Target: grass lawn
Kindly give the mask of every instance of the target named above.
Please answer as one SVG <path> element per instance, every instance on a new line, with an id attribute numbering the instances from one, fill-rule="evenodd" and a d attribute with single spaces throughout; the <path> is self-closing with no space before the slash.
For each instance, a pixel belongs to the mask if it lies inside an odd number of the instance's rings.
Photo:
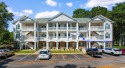
<path id="1" fill-rule="evenodd" d="M 51 50 L 51 53 L 82 53 L 82 51 L 76 50 L 74 51 L 73 49 L 72 51 L 66 50 L 65 51 L 59 50 Z"/>
<path id="2" fill-rule="evenodd" d="M 23 53 L 21 54 L 25 53 L 23 54 L 28 53 L 35 53 L 37 51 L 33 50 L 20 50 L 15 52 L 16 54 L 19 53 Z"/>
<path id="3" fill-rule="evenodd" d="M 119 49 L 124 48 L 125 50 L 125 46 L 114 46 L 114 48 L 121 48 Z"/>

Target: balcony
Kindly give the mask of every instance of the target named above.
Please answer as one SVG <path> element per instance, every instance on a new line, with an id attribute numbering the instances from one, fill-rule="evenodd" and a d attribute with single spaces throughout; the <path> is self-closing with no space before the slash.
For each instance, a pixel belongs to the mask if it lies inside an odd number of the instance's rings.
<path id="1" fill-rule="evenodd" d="M 69 40 L 76 40 L 76 36 L 69 36 L 69 38 L 68 36 Z"/>
<path id="2" fill-rule="evenodd" d="M 103 29 L 103 26 L 91 26 L 91 29 L 94 30 L 98 30 Z"/>
<path id="3" fill-rule="evenodd" d="M 68 27 L 68 30 L 76 30 L 76 27 Z"/>
<path id="4" fill-rule="evenodd" d="M 37 31 L 46 31 L 46 28 L 37 28 Z"/>
<path id="5" fill-rule="evenodd" d="M 22 27 L 22 30 L 34 30 L 34 27 L 32 26 L 30 27 Z"/>
<path id="6" fill-rule="evenodd" d="M 47 40 L 47 38 L 45 37 L 39 37 L 36 39 L 41 40 Z"/>
<path id="7" fill-rule="evenodd" d="M 58 27 L 59 30 L 66 30 L 68 28 L 66 27 Z"/>
<path id="8" fill-rule="evenodd" d="M 25 36 L 24 39 L 26 41 L 33 41 L 34 40 L 34 36 Z"/>
<path id="9" fill-rule="evenodd" d="M 56 38 L 56 36 L 49 36 L 48 39 L 51 40 L 55 40 Z"/>
<path id="10" fill-rule="evenodd" d="M 79 28 L 80 31 L 85 30 L 87 30 L 87 26 L 86 28 Z"/>
<path id="11" fill-rule="evenodd" d="M 104 36 L 91 36 L 91 39 L 96 40 L 103 40 L 104 38 Z"/>
<path id="12" fill-rule="evenodd" d="M 56 30 L 56 27 L 48 27 L 48 30 Z"/>

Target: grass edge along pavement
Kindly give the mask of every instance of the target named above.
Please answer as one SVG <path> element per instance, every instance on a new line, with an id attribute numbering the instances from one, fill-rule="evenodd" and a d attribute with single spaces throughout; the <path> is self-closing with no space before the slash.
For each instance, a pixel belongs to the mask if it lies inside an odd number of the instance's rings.
<path id="1" fill-rule="evenodd" d="M 78 50 L 50 50 L 51 52 L 51 54 L 83 54 L 82 51 Z M 31 54 L 35 54 L 36 50 L 32 50 L 28 49 L 29 50 L 19 50 L 15 52 L 16 55 L 20 55 Z"/>
<path id="2" fill-rule="evenodd" d="M 22 54 L 26 55 L 24 54 L 33 54 L 37 51 L 35 50 L 27 49 L 25 50 L 19 50 L 14 52 L 14 54 L 18 55 Z"/>

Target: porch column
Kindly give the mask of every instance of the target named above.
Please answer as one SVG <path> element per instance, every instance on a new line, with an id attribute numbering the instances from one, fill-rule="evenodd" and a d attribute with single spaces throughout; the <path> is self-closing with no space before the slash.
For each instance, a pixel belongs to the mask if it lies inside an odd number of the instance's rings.
<path id="1" fill-rule="evenodd" d="M 56 24 L 56 38 L 58 41 L 58 21 Z"/>
<path id="2" fill-rule="evenodd" d="M 49 42 L 46 42 L 46 49 L 49 49 Z"/>
<path id="3" fill-rule="evenodd" d="M 89 47 L 88 48 L 92 47 L 91 46 L 91 42 L 89 42 Z"/>
<path id="4" fill-rule="evenodd" d="M 68 49 L 69 45 L 68 47 L 68 42 L 66 42 L 66 49 Z"/>
<path id="5" fill-rule="evenodd" d="M 78 30 L 78 23 L 76 23 L 76 31 L 77 29 L 76 36 L 76 40 L 78 40 L 78 35 L 79 37 Z"/>
<path id="6" fill-rule="evenodd" d="M 107 42 L 104 42 L 103 48 L 105 48 L 105 43 Z"/>
<path id="7" fill-rule="evenodd" d="M 20 51 L 22 48 L 21 42 L 20 41 L 18 45 L 20 46 Z"/>
<path id="8" fill-rule="evenodd" d="M 57 51 L 59 47 L 59 43 L 57 42 L 56 42 L 56 47 Z"/>
<path id="9" fill-rule="evenodd" d="M 39 49 L 39 42 L 37 42 L 37 47 L 35 48 Z"/>
<path id="10" fill-rule="evenodd" d="M 68 39 L 68 21 L 67 23 L 67 41 Z"/>
<path id="11" fill-rule="evenodd" d="M 78 47 L 78 42 L 76 42 L 76 49 L 78 49 L 79 45 Z"/>
<path id="12" fill-rule="evenodd" d="M 47 32 L 46 30 L 46 37 L 48 41 L 48 23 L 45 25 L 47 26 L 46 28 Z"/>
<path id="13" fill-rule="evenodd" d="M 34 50 L 36 50 L 36 42 L 34 42 Z"/>

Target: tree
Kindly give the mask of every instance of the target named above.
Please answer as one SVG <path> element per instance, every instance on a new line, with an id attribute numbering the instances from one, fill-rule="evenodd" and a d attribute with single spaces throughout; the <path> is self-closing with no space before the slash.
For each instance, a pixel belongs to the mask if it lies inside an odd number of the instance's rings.
<path id="1" fill-rule="evenodd" d="M 0 2 L 0 34 L 1 32 L 1 31 L 6 30 L 7 30 L 8 26 L 8 22 L 13 20 L 13 13 L 8 12 L 7 8 L 7 4 L 6 6 L 4 2 Z"/>
<path id="2" fill-rule="evenodd" d="M 98 6 L 97 7 L 93 7 L 90 12 L 90 16 L 92 17 L 102 14 L 100 15 L 107 16 L 107 12 L 108 12 L 107 8 Z"/>
<path id="3" fill-rule="evenodd" d="M 12 38 L 10 35 L 10 33 L 7 29 L 8 27 L 8 23 L 13 20 L 13 13 L 8 12 L 7 8 L 7 4 L 6 6 L 4 2 L 0 2 L 0 44 L 6 44 L 11 42 L 9 41 L 13 39 Z"/>
<path id="4" fill-rule="evenodd" d="M 0 38 L 2 43 L 0 44 L 11 44 L 13 41 L 13 32 L 10 32 L 7 30 L 1 33 L 1 37 Z"/>
<path id="5" fill-rule="evenodd" d="M 112 12 L 112 18 L 115 22 L 114 27 L 114 35 L 117 36 L 119 36 L 114 39 L 119 39 L 119 44 L 120 46 L 125 44 L 124 39 L 125 41 L 125 29 L 124 31 L 125 27 L 125 1 L 124 3 L 120 3 L 116 4 L 117 5 L 113 7 Z"/>
<path id="6" fill-rule="evenodd" d="M 89 17 L 89 11 L 84 9 L 79 9 L 81 8 L 74 10 L 73 13 L 73 17 L 76 18 Z"/>

